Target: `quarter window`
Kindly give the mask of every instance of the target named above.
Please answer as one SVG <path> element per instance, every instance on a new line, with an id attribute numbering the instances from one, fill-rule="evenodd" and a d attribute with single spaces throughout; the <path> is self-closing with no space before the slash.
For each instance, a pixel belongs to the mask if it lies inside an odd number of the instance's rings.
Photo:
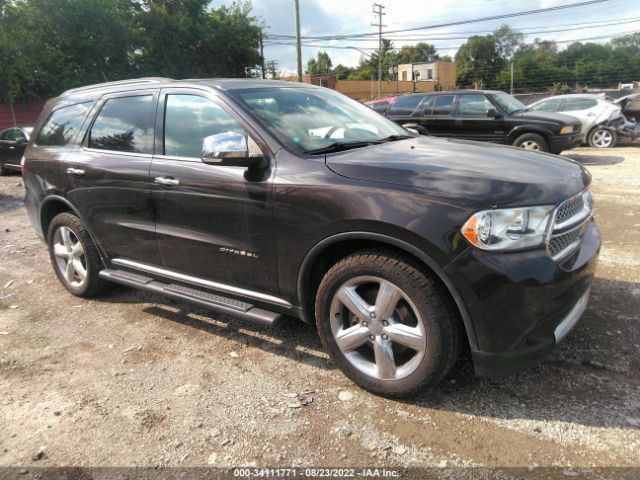
<path id="1" fill-rule="evenodd" d="M 462 95 L 460 98 L 460 102 L 458 108 L 458 115 L 466 117 L 486 117 L 489 110 L 495 108 L 491 102 L 483 95 L 479 95 Z"/>
<path id="2" fill-rule="evenodd" d="M 454 97 L 453 95 L 439 95 L 441 96 L 436 96 L 436 98 L 433 109 L 433 115 L 451 115 Z"/>
<path id="3" fill-rule="evenodd" d="M 149 154 L 153 153 L 153 128 L 152 113 L 154 102 L 153 94 L 144 96 L 122 97 L 110 99 L 105 102 L 91 129 L 88 145 L 90 148 L 104 150 Z"/>
<path id="4" fill-rule="evenodd" d="M 14 129 L 9 129 L 7 130 L 6 130 L 0 134 L 0 141 L 11 141 L 15 139 L 13 132 L 14 132 Z"/>
<path id="5" fill-rule="evenodd" d="M 202 157 L 202 147 L 204 138 L 213 135 L 231 131 L 246 134 L 242 126 L 221 107 L 209 99 L 193 95 L 167 95 L 165 114 L 164 155 L 171 156 L 198 158 Z"/>
<path id="6" fill-rule="evenodd" d="M 61 108 L 53 112 L 48 118 L 40 130 L 36 138 L 35 143 L 41 146 L 52 146 L 59 147 L 68 145 L 75 137 L 83 122 L 85 117 L 93 104 L 91 103 L 84 103 Z"/>

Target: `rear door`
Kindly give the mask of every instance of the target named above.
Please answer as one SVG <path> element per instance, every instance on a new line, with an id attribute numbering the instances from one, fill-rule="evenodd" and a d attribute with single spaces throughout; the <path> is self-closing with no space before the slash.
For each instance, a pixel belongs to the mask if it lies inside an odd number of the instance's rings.
<path id="1" fill-rule="evenodd" d="M 458 97 L 455 119 L 456 123 L 454 137 L 462 139 L 503 143 L 505 135 L 504 121 L 503 117 L 495 118 L 488 113 L 492 110 L 496 111 L 497 108 L 486 95 L 479 93 L 472 93 L 470 94 L 459 94 Z"/>
<path id="2" fill-rule="evenodd" d="M 432 99 L 424 106 L 421 117 L 422 123 L 428 130 L 430 135 L 446 137 L 453 137 L 455 132 L 455 121 L 454 117 L 455 101 L 455 94 L 442 94 L 440 95 L 434 95 Z"/>
<path id="3" fill-rule="evenodd" d="M 152 264 L 160 264 L 155 233 L 155 226 L 151 204 L 149 173 L 154 145 L 154 125 L 158 94 L 158 90 L 146 90 L 104 96 L 94 109 L 81 146 L 72 151 L 66 159 L 66 172 L 71 184 L 68 195 L 92 230 L 96 241 L 109 258 L 124 258 Z"/>
<path id="4" fill-rule="evenodd" d="M 0 133 L 0 161 L 3 165 L 10 163 L 10 159 L 15 148 L 15 144 L 14 129 L 10 128 Z"/>

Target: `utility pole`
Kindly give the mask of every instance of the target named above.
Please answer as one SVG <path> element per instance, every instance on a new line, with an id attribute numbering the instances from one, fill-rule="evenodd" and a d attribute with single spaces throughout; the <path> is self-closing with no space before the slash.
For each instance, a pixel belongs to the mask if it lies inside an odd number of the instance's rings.
<path id="1" fill-rule="evenodd" d="M 265 64 L 264 54 L 263 43 L 263 31 L 261 28 L 260 33 L 259 43 L 260 45 L 261 65 L 261 71 L 262 79 L 266 79 Z"/>
<path id="2" fill-rule="evenodd" d="M 510 94 L 513 95 L 514 91 L 514 64 L 512 60 L 511 62 L 510 69 L 511 75 L 510 90 Z"/>
<path id="3" fill-rule="evenodd" d="M 302 71 L 302 59 L 301 48 L 300 25 L 299 0 L 294 0 L 295 10 L 296 37 L 296 43 L 297 65 L 297 76 L 298 82 L 303 82 Z"/>
<path id="4" fill-rule="evenodd" d="M 382 24 L 382 16 L 386 15 L 383 11 L 385 7 L 381 4 L 373 3 L 373 13 L 378 16 L 378 22 L 370 24 L 373 26 L 377 26 L 379 29 L 379 39 L 378 62 L 378 70 L 377 93 L 377 97 L 380 98 L 381 94 L 382 67 L 382 50 L 383 46 L 382 35 L 382 28 L 387 26 Z"/>

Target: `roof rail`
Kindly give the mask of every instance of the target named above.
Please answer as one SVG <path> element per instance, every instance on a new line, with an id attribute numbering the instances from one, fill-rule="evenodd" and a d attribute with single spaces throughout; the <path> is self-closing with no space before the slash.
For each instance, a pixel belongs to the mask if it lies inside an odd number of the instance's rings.
<path id="1" fill-rule="evenodd" d="M 171 81 L 173 80 L 169 78 L 159 77 L 147 77 L 145 78 L 131 79 L 94 84 L 71 89 L 64 91 L 61 96 L 73 94 L 115 86 L 123 86 L 156 83 L 161 83 Z"/>

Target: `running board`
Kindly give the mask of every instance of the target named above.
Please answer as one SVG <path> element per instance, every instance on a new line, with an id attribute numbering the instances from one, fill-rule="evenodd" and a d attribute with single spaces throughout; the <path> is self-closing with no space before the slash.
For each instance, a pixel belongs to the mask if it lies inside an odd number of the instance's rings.
<path id="1" fill-rule="evenodd" d="M 211 309 L 220 313 L 227 314 L 245 320 L 263 325 L 271 326 L 282 316 L 281 314 L 258 308 L 249 303 L 181 285 L 161 282 L 146 276 L 122 270 L 104 269 L 99 274 L 101 278 L 117 283 L 155 293 L 177 300 L 193 303 Z"/>

